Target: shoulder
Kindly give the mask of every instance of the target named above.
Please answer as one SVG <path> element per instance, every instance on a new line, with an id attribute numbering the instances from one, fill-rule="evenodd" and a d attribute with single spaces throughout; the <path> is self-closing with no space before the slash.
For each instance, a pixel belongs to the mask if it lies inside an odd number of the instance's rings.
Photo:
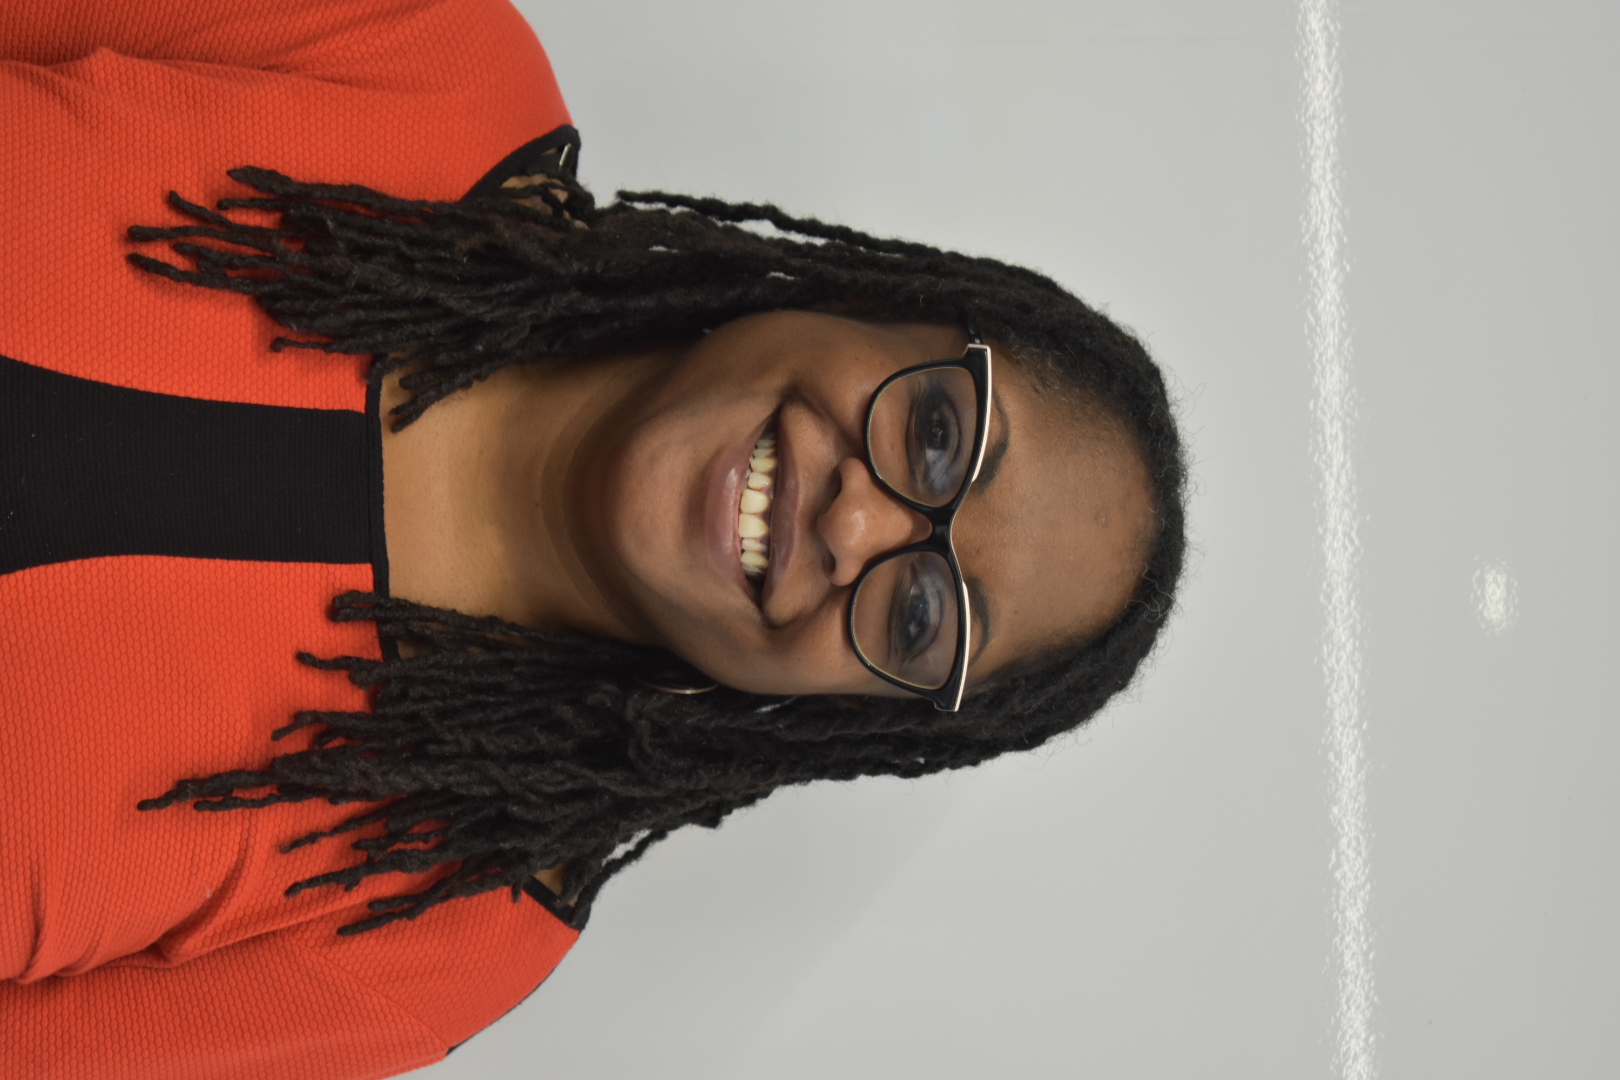
<path id="1" fill-rule="evenodd" d="M 579 933 L 533 897 L 501 890 L 439 904 L 414 920 L 401 920 L 357 935 L 337 936 L 335 919 L 324 919 L 300 929 L 300 943 L 395 1001 L 450 1045 L 457 1045 L 504 1015 L 540 986 L 577 941 Z M 346 912 L 343 924 L 365 916 L 364 910 Z"/>

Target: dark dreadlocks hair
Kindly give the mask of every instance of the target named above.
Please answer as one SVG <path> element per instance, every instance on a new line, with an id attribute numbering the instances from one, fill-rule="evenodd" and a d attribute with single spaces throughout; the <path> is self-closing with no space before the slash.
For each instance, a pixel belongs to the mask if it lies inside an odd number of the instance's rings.
<path id="1" fill-rule="evenodd" d="M 391 872 L 442 870 L 423 890 L 371 902 L 372 917 L 343 928 L 353 934 L 497 887 L 517 892 L 540 869 L 566 864 L 561 900 L 580 925 L 603 883 L 681 825 L 712 826 L 784 785 L 876 775 L 916 777 L 1036 747 L 1084 722 L 1131 681 L 1169 615 L 1184 559 L 1184 457 L 1162 376 L 1136 338 L 1044 276 L 1029 270 L 785 214 L 774 206 L 628 191 L 604 209 L 568 174 L 529 178 L 517 193 L 443 202 L 401 199 L 361 187 L 298 182 L 263 168 L 238 168 L 229 174 L 261 195 L 221 201 L 216 212 L 169 193 L 170 202 L 197 224 L 129 230 L 134 241 L 167 241 L 195 270 L 131 253 L 137 267 L 184 283 L 248 294 L 278 323 L 305 338 L 279 337 L 273 346 L 369 356 L 372 383 L 401 368 L 408 400 L 392 413 L 397 431 L 441 399 L 509 365 L 586 357 L 640 344 L 685 340 L 747 313 L 784 309 L 834 310 L 872 319 L 959 323 L 967 312 L 1037 378 L 1099 404 L 1132 432 L 1151 474 L 1156 524 L 1143 573 L 1126 610 L 1100 635 L 1024 661 L 945 714 L 920 699 L 757 696 L 725 687 L 697 697 L 657 691 L 636 676 L 675 657 L 611 641 L 548 632 L 361 592 L 335 598 L 333 619 L 373 621 L 384 644 L 415 643 L 407 657 L 388 647 L 384 659 L 299 657 L 305 664 L 340 671 L 371 693 L 371 712 L 303 712 L 275 736 L 315 726 L 312 748 L 275 757 L 264 768 L 183 780 L 143 810 L 192 800 L 198 810 L 224 810 L 311 799 L 371 804 L 334 831 L 302 837 L 294 846 L 362 829 L 360 864 L 296 883 L 288 892 Z"/>

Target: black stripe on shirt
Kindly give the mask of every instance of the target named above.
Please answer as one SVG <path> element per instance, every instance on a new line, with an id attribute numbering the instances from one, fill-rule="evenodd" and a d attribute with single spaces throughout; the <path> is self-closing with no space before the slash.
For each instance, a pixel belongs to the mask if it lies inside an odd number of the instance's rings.
<path id="1" fill-rule="evenodd" d="M 373 428 L 365 413 L 212 401 L 129 389 L 67 375 L 0 356 L 0 573 L 70 560 L 123 555 L 154 555 L 276 562 L 371 563 L 380 547 L 372 539 L 381 498 Z"/>

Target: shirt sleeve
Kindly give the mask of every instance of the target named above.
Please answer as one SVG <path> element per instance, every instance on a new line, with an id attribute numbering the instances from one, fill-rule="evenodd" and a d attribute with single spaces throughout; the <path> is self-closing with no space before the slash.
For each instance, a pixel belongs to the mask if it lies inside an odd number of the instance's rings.
<path id="1" fill-rule="evenodd" d="M 242 0 L 142 0 L 137 4 L 114 0 L 11 0 L 0 7 L 0 58 L 37 65 L 56 65 L 82 59 L 102 48 L 133 58 L 184 63 L 206 63 L 356 82 L 397 73 L 403 47 L 412 46 L 416 27 L 448 14 L 458 20 L 524 22 L 507 0 Z"/>
<path id="2" fill-rule="evenodd" d="M 105 966 L 79 976 L 47 978 L 31 984 L 0 983 L 0 1075 L 85 1080 L 269 1080 L 294 1076 L 354 1080 L 387 1077 L 442 1059 L 448 1044 L 393 1001 L 284 934 L 270 934 L 222 949 L 173 968 Z"/>
<path id="3" fill-rule="evenodd" d="M 128 226 L 192 223 L 164 201 L 171 189 L 202 205 L 255 193 L 226 174 L 242 164 L 268 167 L 301 180 L 357 184 L 413 198 L 457 200 L 512 152 L 570 122 L 544 48 L 520 12 L 503 0 L 0 0 L 0 228 L 9 258 L 0 261 L 0 355 L 69 374 L 155 392 L 293 407 L 348 408 L 363 365 L 347 359 L 342 379 L 304 378 L 318 364 L 268 350 L 282 330 L 250 302 L 165 281 L 129 265 Z"/>
<path id="4" fill-rule="evenodd" d="M 578 935 L 526 896 L 517 905 L 502 891 L 442 905 L 413 922 L 400 921 L 361 935 L 338 937 L 335 929 L 358 917 L 355 911 L 257 937 L 173 966 L 143 963 L 141 955 L 79 975 L 0 985 L 0 1076 L 56 1080 L 374 1080 L 426 1066 L 512 1008 L 540 984 Z"/>

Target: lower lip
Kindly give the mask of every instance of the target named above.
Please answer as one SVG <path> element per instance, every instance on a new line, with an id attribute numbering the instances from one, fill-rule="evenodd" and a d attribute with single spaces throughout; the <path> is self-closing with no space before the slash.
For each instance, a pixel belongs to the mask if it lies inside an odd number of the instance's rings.
<path id="1" fill-rule="evenodd" d="M 743 571 L 740 557 L 741 545 L 737 530 L 740 499 L 746 481 L 749 459 L 755 446 L 769 424 L 768 418 L 741 441 L 729 447 L 716 458 L 709 472 L 705 513 L 710 555 L 723 578 L 734 583 L 747 597 L 751 606 L 755 601 L 755 594 Z"/>

